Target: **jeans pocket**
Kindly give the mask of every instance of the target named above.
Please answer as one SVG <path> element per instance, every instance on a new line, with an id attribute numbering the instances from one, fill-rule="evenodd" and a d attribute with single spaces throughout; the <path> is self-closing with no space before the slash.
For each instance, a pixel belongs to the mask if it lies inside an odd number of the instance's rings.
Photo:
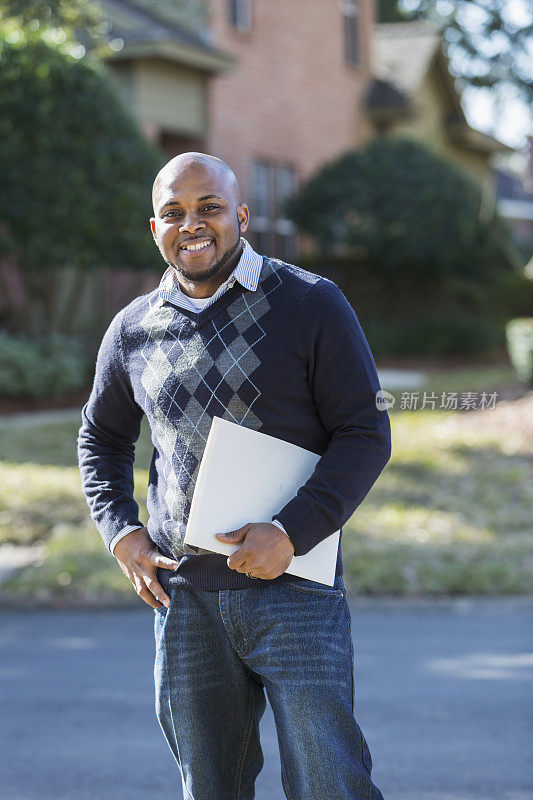
<path id="1" fill-rule="evenodd" d="M 345 615 L 349 625 L 351 632 L 351 614 L 345 590 L 343 594 L 344 605 L 344 609 Z"/>
<path id="2" fill-rule="evenodd" d="M 361 731 L 362 743 L 362 756 L 363 762 L 368 771 L 369 775 L 372 772 L 373 764 L 371 755 L 369 747 L 365 738 Z"/>
<path id="3" fill-rule="evenodd" d="M 291 589 L 302 592 L 318 595 L 327 595 L 331 596 L 344 597 L 344 585 L 341 577 L 336 577 L 333 587 L 317 582 L 303 579 L 302 582 L 296 581 L 289 581 L 283 584 L 285 586 Z"/>

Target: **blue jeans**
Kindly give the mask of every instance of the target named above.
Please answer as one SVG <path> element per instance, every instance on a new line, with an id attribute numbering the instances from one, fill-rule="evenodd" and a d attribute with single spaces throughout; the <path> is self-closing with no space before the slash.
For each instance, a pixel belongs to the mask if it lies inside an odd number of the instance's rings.
<path id="1" fill-rule="evenodd" d="M 259 723 L 266 706 L 265 691 L 272 706 L 280 749 L 282 782 L 287 800 L 384 800 L 371 778 L 372 761 L 368 745 L 354 717 L 353 650 L 349 611 L 342 577 L 331 587 L 297 578 L 288 584 L 260 583 L 254 588 L 211 591 L 180 587 L 172 590 L 169 610 L 162 606 L 154 610 L 156 715 L 181 772 L 184 800 L 254 800 L 254 783 L 264 763 L 259 736 Z"/>

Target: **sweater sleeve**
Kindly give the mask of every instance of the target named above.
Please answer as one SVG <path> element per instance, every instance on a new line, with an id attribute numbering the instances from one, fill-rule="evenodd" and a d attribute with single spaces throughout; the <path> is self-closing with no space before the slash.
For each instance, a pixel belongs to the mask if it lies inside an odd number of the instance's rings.
<path id="1" fill-rule="evenodd" d="M 321 541 L 343 526 L 366 496 L 390 458 L 391 450 L 390 424 L 387 412 L 376 408 L 376 395 L 380 386 L 374 360 L 356 315 L 341 290 L 332 281 L 322 278 L 307 291 L 300 309 L 300 340 L 308 365 L 308 380 L 320 420 L 330 438 L 327 448 L 317 463 L 313 473 L 307 481 L 275 517 L 283 524 L 294 546 L 296 556 L 305 554 Z"/>
<path id="2" fill-rule="evenodd" d="M 93 519 L 108 549 L 116 535 L 128 525 L 143 526 L 138 517 L 138 506 L 133 498 L 134 484 L 133 468 L 135 453 L 135 443 L 139 436 L 143 411 L 134 400 L 132 388 L 123 360 L 121 330 L 122 312 L 118 313 L 111 323 L 102 340 L 97 358 L 94 382 L 89 399 L 82 410 L 82 423 L 78 437 L 78 459 L 81 477 L 82 488 Z"/>

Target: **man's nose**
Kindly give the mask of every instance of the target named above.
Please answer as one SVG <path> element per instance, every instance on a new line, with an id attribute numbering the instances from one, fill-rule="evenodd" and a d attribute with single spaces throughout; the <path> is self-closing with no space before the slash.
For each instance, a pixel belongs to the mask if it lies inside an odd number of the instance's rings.
<path id="1" fill-rule="evenodd" d="M 201 216 L 200 216 L 195 212 L 187 212 L 181 222 L 179 232 L 194 232 L 204 227 L 205 227 L 205 223 Z"/>

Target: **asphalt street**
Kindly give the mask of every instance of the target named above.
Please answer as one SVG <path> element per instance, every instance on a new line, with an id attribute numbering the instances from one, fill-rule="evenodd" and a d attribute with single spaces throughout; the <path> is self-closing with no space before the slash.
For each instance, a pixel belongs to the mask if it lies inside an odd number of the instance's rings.
<path id="1" fill-rule="evenodd" d="M 368 602 L 352 602 L 352 628 L 355 649 L 356 715 L 368 741 L 374 762 L 373 778 L 387 800 L 532 800 L 533 792 L 533 604 L 525 602 L 467 601 L 450 603 Z M 109 610 L 105 611 L 4 609 L 0 611 L 0 800 L 182 800 L 177 768 L 155 718 L 153 690 L 153 611 L 140 605 L 139 610 Z M 269 708 L 261 724 L 265 766 L 258 780 L 256 800 L 282 800 L 276 733 Z"/>

